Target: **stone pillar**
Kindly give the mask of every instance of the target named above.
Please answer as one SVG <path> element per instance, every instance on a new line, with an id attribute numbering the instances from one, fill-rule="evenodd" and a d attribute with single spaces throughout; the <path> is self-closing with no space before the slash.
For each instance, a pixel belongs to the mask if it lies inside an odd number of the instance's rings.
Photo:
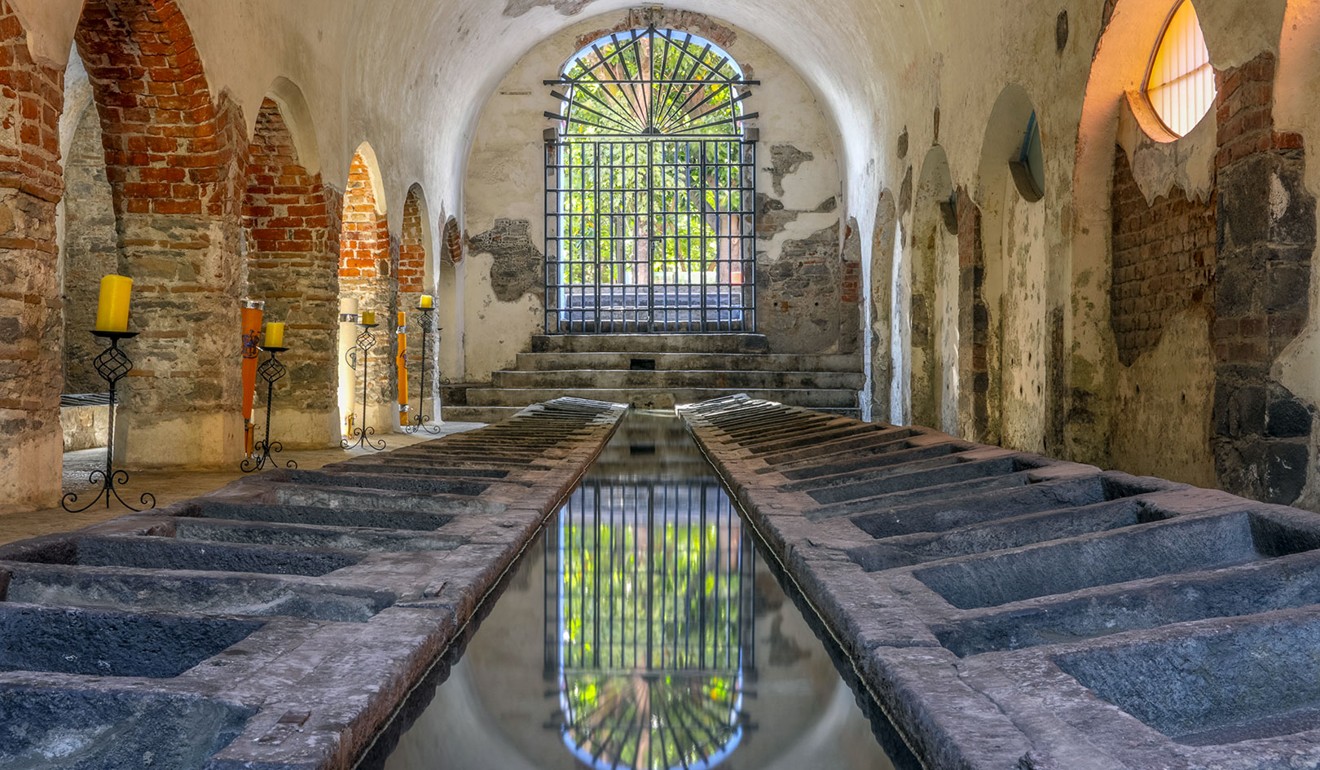
<path id="1" fill-rule="evenodd" d="M 61 485 L 62 435 L 59 416 L 59 399 L 63 384 L 60 345 L 60 311 L 56 211 L 63 187 L 59 159 L 58 119 L 62 108 L 63 71 L 33 62 L 28 50 L 25 30 L 7 1 L 0 0 L 0 431 L 6 439 L 0 443 L 0 512 L 58 505 Z"/>
<path id="2" fill-rule="evenodd" d="M 172 0 L 88 0 L 74 38 L 87 70 L 103 129 L 108 179 L 114 191 L 122 271 L 135 280 L 130 328 L 142 333 L 124 347 L 137 366 L 121 386 L 123 397 L 115 439 L 124 465 L 135 467 L 224 467 L 238 462 L 244 451 L 240 395 L 239 266 L 241 184 L 247 147 L 240 110 L 225 98 L 213 103 L 201 61 L 184 17 Z"/>
<path id="3" fill-rule="evenodd" d="M 287 322 L 286 343 L 291 349 L 280 358 L 289 368 L 288 378 L 277 386 L 273 419 L 275 436 L 287 448 L 321 448 L 338 446 L 340 439 L 336 344 L 338 305 L 337 249 L 339 241 L 338 227 L 332 225 L 326 190 L 319 174 L 310 174 L 300 162 L 291 135 L 277 104 L 268 98 L 261 107 L 250 148 L 244 209 L 244 225 L 247 238 L 248 297 L 266 302 L 266 320 Z M 258 415 L 264 410 L 265 388 L 257 387 Z"/>
<path id="4" fill-rule="evenodd" d="M 1275 57 L 1265 54 L 1237 68 L 1220 74 L 1216 168 L 1218 192 L 1218 249 L 1213 339 L 1216 356 L 1213 450 L 1220 485 L 1229 491 L 1273 503 L 1292 503 L 1301 495 L 1311 461 L 1309 445 L 1313 419 L 1308 407 L 1274 379 L 1270 369 L 1280 353 L 1300 332 L 1308 318 L 1311 260 L 1316 246 L 1315 199 L 1304 186 L 1305 152 L 1300 135 L 1274 133 L 1272 112 Z"/>

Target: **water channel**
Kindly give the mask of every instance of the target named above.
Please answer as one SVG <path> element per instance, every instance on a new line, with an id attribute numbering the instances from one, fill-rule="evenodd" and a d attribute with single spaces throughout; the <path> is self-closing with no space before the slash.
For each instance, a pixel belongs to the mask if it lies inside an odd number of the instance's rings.
<path id="1" fill-rule="evenodd" d="M 851 670 L 819 637 L 781 586 L 707 462 L 673 414 L 632 412 L 577 490 L 550 521 L 484 609 L 488 614 L 419 688 L 359 767 L 388 770 L 625 770 L 763 770 L 908 770 L 919 766 L 866 697 L 858 698 L 841 675 Z"/>

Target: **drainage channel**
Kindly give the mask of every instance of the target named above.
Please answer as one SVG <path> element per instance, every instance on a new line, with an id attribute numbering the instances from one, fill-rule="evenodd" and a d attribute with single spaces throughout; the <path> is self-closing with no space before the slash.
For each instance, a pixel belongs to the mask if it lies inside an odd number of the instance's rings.
<path id="1" fill-rule="evenodd" d="M 967 442 L 927 428 L 869 424 L 748 397 L 733 397 L 679 409 L 690 430 L 784 570 L 855 664 L 858 677 L 930 767 L 1108 770 L 1184 767 L 1249 770 L 1320 766 L 1320 681 L 1313 675 L 1316 639 L 1320 639 L 1320 515 L 1247 500 L 1226 493 Z"/>
<path id="2" fill-rule="evenodd" d="M 468 770 L 736 768 L 830 768 L 834 770 L 913 770 L 920 766 L 858 682 L 852 668 L 816 618 L 799 610 L 800 597 L 784 593 L 779 574 L 676 414 L 631 412 L 581 483 L 481 607 L 467 632 L 459 637 L 358 764 L 364 770 L 420 770 L 446 766 Z"/>

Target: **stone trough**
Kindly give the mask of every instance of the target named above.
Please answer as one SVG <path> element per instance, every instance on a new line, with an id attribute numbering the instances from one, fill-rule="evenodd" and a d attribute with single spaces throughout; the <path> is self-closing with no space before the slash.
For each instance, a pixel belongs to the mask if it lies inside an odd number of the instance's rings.
<path id="1" fill-rule="evenodd" d="M 1314 675 L 1320 632 L 1320 515 L 1248 501 L 1228 494 L 965 442 L 928 429 L 866 424 L 743 396 L 680 408 L 691 431 L 785 571 L 854 664 L 863 683 L 928 768 L 1055 770 L 1190 768 L 1235 770 L 1320 767 L 1320 680 Z"/>
<path id="2" fill-rule="evenodd" d="M 95 526 L 0 547 L 0 768 L 34 768 L 192 770 L 304 770 L 354 767 L 418 683 L 428 678 L 548 516 L 555 512 L 615 430 L 627 407 L 578 399 L 562 399 L 531 407 L 496 426 L 310 472 L 278 471 L 246 478 L 204 497 Z"/>

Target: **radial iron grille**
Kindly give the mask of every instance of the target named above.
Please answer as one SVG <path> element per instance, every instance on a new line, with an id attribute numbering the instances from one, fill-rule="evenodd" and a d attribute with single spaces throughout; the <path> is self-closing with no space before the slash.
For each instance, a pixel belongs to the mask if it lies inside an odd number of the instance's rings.
<path id="1" fill-rule="evenodd" d="M 653 28 L 606 36 L 587 47 L 567 64 L 563 78 L 546 84 L 566 87 L 551 93 L 564 103 L 563 114 L 546 113 L 561 125 L 549 135 L 546 151 L 546 329 L 548 333 L 665 332 L 739 332 L 755 330 L 755 223 L 756 145 L 743 131 L 741 105 L 754 81 L 745 80 L 733 59 L 714 45 L 691 34 Z"/>
<path id="2" fill-rule="evenodd" d="M 552 95 L 566 104 L 562 114 L 546 112 L 546 116 L 563 123 L 563 134 L 570 136 L 741 136 L 741 121 L 757 117 L 756 113 L 741 116 L 741 102 L 751 95 L 747 88 L 759 82 L 745 80 L 734 59 L 713 44 L 695 35 L 653 27 L 612 34 L 591 43 L 568 63 L 561 78 L 544 84 L 563 87 L 568 93 L 552 89 Z"/>

